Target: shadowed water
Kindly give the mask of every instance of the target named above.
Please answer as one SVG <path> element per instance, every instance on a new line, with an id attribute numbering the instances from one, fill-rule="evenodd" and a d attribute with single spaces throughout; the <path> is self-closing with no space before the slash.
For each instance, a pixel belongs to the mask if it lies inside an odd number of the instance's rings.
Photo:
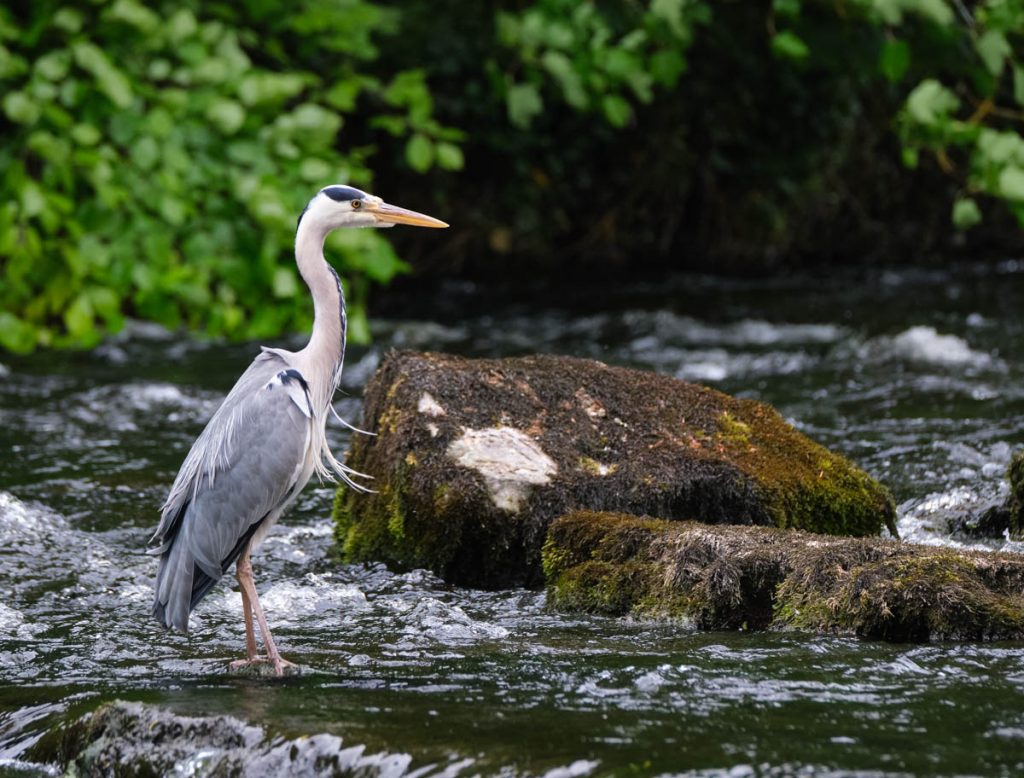
<path id="1" fill-rule="evenodd" d="M 541 592 L 453 590 L 425 571 L 394 573 L 380 566 L 341 566 L 331 558 L 330 489 L 312 484 L 255 557 L 257 585 L 285 656 L 303 667 L 303 676 L 274 682 L 231 677 L 224 668 L 243 651 L 239 597 L 225 581 L 198 607 L 189 637 L 164 633 L 148 618 L 156 560 L 142 554 L 167 489 L 191 442 L 257 348 L 180 340 L 156 328 L 138 325 L 93 353 L 5 360 L 0 371 L 0 464 L 0 775 L 47 769 L 24 761 L 34 742 L 56 724 L 117 698 L 158 703 L 184 715 L 230 714 L 286 739 L 323 733 L 339 736 L 344 745 L 397 756 L 382 773 L 426 775 L 805 775 L 1024 775 L 1024 644 L 900 646 L 797 634 L 696 633 L 684 627 L 549 613 Z M 489 356 L 553 351 L 646 368 L 771 402 L 807 434 L 850 457 L 891 487 L 900 507 L 900 532 L 913 541 L 950 544 L 949 519 L 1004 499 L 1003 475 L 1012 451 L 1024 444 L 1024 266 L 1008 262 L 978 270 L 888 273 L 872 277 L 741 283 L 699 278 L 592 293 L 559 310 L 543 302 L 458 314 L 486 291 L 451 289 L 434 308 L 434 320 L 379 321 L 372 349 L 351 348 L 337 411 L 358 424 L 360 390 L 388 347 L 430 349 Z M 343 450 L 349 433 L 336 426 L 331 434 L 335 450 Z M 981 542 L 987 547 L 1022 550 L 1006 539 Z"/>

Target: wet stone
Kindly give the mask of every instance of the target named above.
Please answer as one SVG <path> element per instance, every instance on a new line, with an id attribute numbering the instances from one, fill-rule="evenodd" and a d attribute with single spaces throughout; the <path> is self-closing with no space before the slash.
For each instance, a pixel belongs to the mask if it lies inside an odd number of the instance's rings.
<path id="1" fill-rule="evenodd" d="M 756 630 L 788 628 L 901 642 L 949 640 L 1019 640 L 1024 638 L 1024 555 L 1006 552 L 967 551 L 874 538 L 840 538 L 770 528 L 711 526 L 689 522 L 670 522 L 616 514 L 579 511 L 554 521 L 543 551 L 549 605 L 557 610 L 674 619 L 699 628 Z"/>
<path id="2" fill-rule="evenodd" d="M 950 522 L 950 531 L 957 536 L 965 538 L 1008 538 L 1012 540 L 1024 540 L 1024 451 L 1018 451 L 1012 456 L 1006 475 L 1009 485 L 1009 494 L 1005 501 L 953 518 Z"/>
<path id="3" fill-rule="evenodd" d="M 276 776 L 394 776 L 406 774 L 412 758 L 404 754 L 366 754 L 363 745 L 345 746 L 341 738 L 333 735 L 321 734 L 289 740 L 269 736 L 264 730 L 228 716 L 200 717 L 180 716 L 155 706 L 118 701 L 105 705 L 37 745 L 32 756 L 42 762 L 58 764 L 70 774 L 84 777 L 97 776 L 197 775 L 248 778 Z"/>
<path id="4" fill-rule="evenodd" d="M 373 477 L 373 492 L 338 491 L 334 515 L 338 542 L 347 561 L 381 560 L 400 568 L 427 567 L 450 583 L 487 588 L 543 583 L 539 554 L 551 520 L 571 510 L 594 509 L 701 522 L 765 525 L 855 536 L 876 535 L 886 526 L 895 533 L 894 507 L 888 492 L 868 475 L 797 431 L 769 406 L 654 373 L 608 366 L 596 361 L 554 356 L 474 360 L 436 353 L 391 352 L 367 386 L 362 427 L 376 434 L 354 437 L 347 464 Z"/>

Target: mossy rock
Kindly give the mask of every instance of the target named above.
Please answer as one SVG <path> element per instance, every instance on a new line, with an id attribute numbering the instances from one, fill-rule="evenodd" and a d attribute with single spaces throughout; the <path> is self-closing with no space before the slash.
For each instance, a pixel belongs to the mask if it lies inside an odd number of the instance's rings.
<path id="1" fill-rule="evenodd" d="M 893 503 L 887 491 L 860 469 L 799 433 L 769 406 L 654 373 L 613 367 L 595 361 L 555 356 L 473 360 L 442 354 L 389 353 L 366 388 L 363 426 L 376 436 L 355 436 L 347 464 L 374 477 L 372 494 L 341 489 L 335 503 L 336 537 L 347 561 L 381 560 L 400 567 L 427 567 L 451 583 L 489 588 L 541 584 L 540 550 L 552 519 L 574 509 L 607 510 L 705 522 L 768 525 L 846 535 L 877 535 L 885 525 L 895 532 Z"/>
<path id="2" fill-rule="evenodd" d="M 26 757 L 43 763 L 59 765 L 70 776 L 105 778 L 112 776 L 138 778 L 167 775 L 199 775 L 226 778 L 267 775 L 328 775 L 338 777 L 405 773 L 411 758 L 403 754 L 369 753 L 359 744 L 347 744 L 337 735 L 320 734 L 288 740 L 229 716 L 189 717 L 156 706 L 115 700 L 45 735 L 27 752 Z"/>
<path id="3" fill-rule="evenodd" d="M 554 521 L 542 553 L 550 606 L 561 610 L 652 618 L 670 618 L 708 630 L 788 628 L 895 641 L 1024 639 L 1024 555 L 960 550 L 903 543 L 883 538 L 844 538 L 758 527 L 719 526 L 641 518 L 620 514 L 577 511 Z"/>

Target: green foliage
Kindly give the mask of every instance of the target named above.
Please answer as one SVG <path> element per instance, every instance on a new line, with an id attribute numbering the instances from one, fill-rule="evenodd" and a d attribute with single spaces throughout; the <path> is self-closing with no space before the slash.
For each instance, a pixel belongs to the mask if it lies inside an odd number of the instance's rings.
<path id="1" fill-rule="evenodd" d="M 633 103 L 651 103 L 657 89 L 672 89 L 686 69 L 686 52 L 692 42 L 695 26 L 709 18 L 709 6 L 696 0 L 654 0 L 648 4 L 614 6 L 606 9 L 596 4 L 562 0 L 540 0 L 518 12 L 499 11 L 496 17 L 498 44 L 505 50 L 504 67 L 499 82 L 504 91 L 509 121 L 521 128 L 528 128 L 546 106 L 563 102 L 577 111 L 600 114 L 612 127 L 623 127 L 633 118 Z"/>
<path id="2" fill-rule="evenodd" d="M 295 217 L 315 189 L 338 180 L 372 187 L 371 164 L 398 201 L 403 188 L 419 187 L 459 217 L 461 262 L 500 246 L 556 263 L 565 244 L 596 255 L 718 256 L 754 252 L 787 257 L 840 210 L 875 226 L 912 201 L 889 185 L 948 176 L 950 191 L 934 190 L 935 209 L 964 231 L 1007 210 L 1024 222 L 1024 0 L 851 0 L 780 0 L 759 4 L 682 0 L 619 3 L 536 0 L 482 4 L 435 0 L 383 5 L 367 0 L 243 0 L 237 3 L 43 0 L 0 6 L 0 346 L 21 353 L 39 346 L 91 346 L 130 316 L 236 338 L 264 337 L 309 326 L 310 309 L 290 256 Z M 327 251 L 347 278 L 353 337 L 366 337 L 368 293 L 407 269 L 389 243 L 372 230 L 332 235 Z M 889 169 L 887 136 L 899 141 L 907 171 Z"/>
<path id="3" fill-rule="evenodd" d="M 408 164 L 417 171 L 461 168 L 460 133 L 437 123 L 423 71 L 363 74 L 359 67 L 379 57 L 376 41 L 396 31 L 397 13 L 364 0 L 334 2 L 263 0 L 232 5 L 191 2 L 142 3 L 137 0 L 99 0 L 86 4 L 31 3 L 23 12 L 0 7 L 0 225 L 0 348 L 25 353 L 40 345 L 87 347 L 121 326 L 125 315 L 237 338 L 264 337 L 309 326 L 311 311 L 290 257 L 296 216 L 316 188 L 335 182 L 372 183 L 368 163 L 374 152 L 365 132 L 348 134 L 347 122 L 373 112 L 373 125 L 406 142 Z M 370 281 L 382 284 L 406 268 L 383 237 L 372 231 L 331 238 L 328 253 L 350 278 L 352 335 L 366 337 L 365 304 Z"/>
<path id="4" fill-rule="evenodd" d="M 946 0 L 857 0 L 852 5 L 853 16 L 820 18 L 821 10 L 834 11 L 832 4 L 817 0 L 787 0 L 775 4 L 779 20 L 825 38 L 836 25 L 863 22 L 884 34 L 877 59 L 878 73 L 905 93 L 905 102 L 894 122 L 904 149 L 904 162 L 910 167 L 917 167 L 923 153 L 933 156 L 941 170 L 957 179 L 962 193 L 953 210 L 953 222 L 958 229 L 968 229 L 981 221 L 983 211 L 974 197 L 982 194 L 1004 202 L 1024 225 L 1024 156 L 1021 152 L 1021 123 L 1024 118 L 1024 0 L 985 0 L 967 5 Z M 788 29 L 777 33 L 771 41 L 775 54 L 798 61 L 816 54 L 814 46 L 807 46 Z M 817 16 L 814 24 L 799 21 L 813 10 Z M 862 65 L 852 58 L 848 64 L 852 72 Z"/>

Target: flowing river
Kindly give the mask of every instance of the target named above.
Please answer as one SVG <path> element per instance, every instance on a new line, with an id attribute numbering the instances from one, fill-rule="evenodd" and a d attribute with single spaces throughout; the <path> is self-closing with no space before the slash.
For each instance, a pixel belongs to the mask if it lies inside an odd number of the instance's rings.
<path id="1" fill-rule="evenodd" d="M 228 675 L 225 665 L 244 651 L 239 595 L 224 580 L 194 612 L 190 636 L 163 633 L 149 616 L 155 559 L 141 553 L 157 521 L 159 507 L 188 447 L 258 347 L 201 342 L 138 324 L 92 353 L 0 357 L 0 777 L 53 774 L 56 766 L 29 761 L 31 746 L 51 729 L 114 699 L 149 702 L 186 715 L 229 714 L 284 738 L 329 733 L 369 754 L 387 754 L 383 774 L 539 776 L 658 775 L 713 776 L 1024 776 L 1024 643 L 897 645 L 794 633 L 700 633 L 681 625 L 562 615 L 546 610 L 543 592 L 451 589 L 426 571 L 397 573 L 380 566 L 343 566 L 333 558 L 329 487 L 312 483 L 254 558 L 257 585 L 284 656 L 303 667 L 302 676 L 267 682 Z M 491 304 L 480 289 L 442 287 L 429 314 L 375 322 L 373 347 L 351 347 L 337 411 L 358 424 L 361 389 L 387 349 L 396 347 L 486 356 L 562 353 L 650 369 L 774 404 L 805 433 L 857 462 L 890 487 L 899 506 L 901 536 L 915 542 L 1024 550 L 1024 543 L 952 536 L 949 521 L 1005 499 L 1004 470 L 1024 439 L 1024 262 L 980 266 L 742 282 L 698 277 L 563 295 L 560 309 L 543 289 L 530 304 Z M 336 452 L 345 449 L 348 431 L 335 424 L 331 433 Z M 180 775 L 203 773 L 194 765 L 180 765 Z"/>

